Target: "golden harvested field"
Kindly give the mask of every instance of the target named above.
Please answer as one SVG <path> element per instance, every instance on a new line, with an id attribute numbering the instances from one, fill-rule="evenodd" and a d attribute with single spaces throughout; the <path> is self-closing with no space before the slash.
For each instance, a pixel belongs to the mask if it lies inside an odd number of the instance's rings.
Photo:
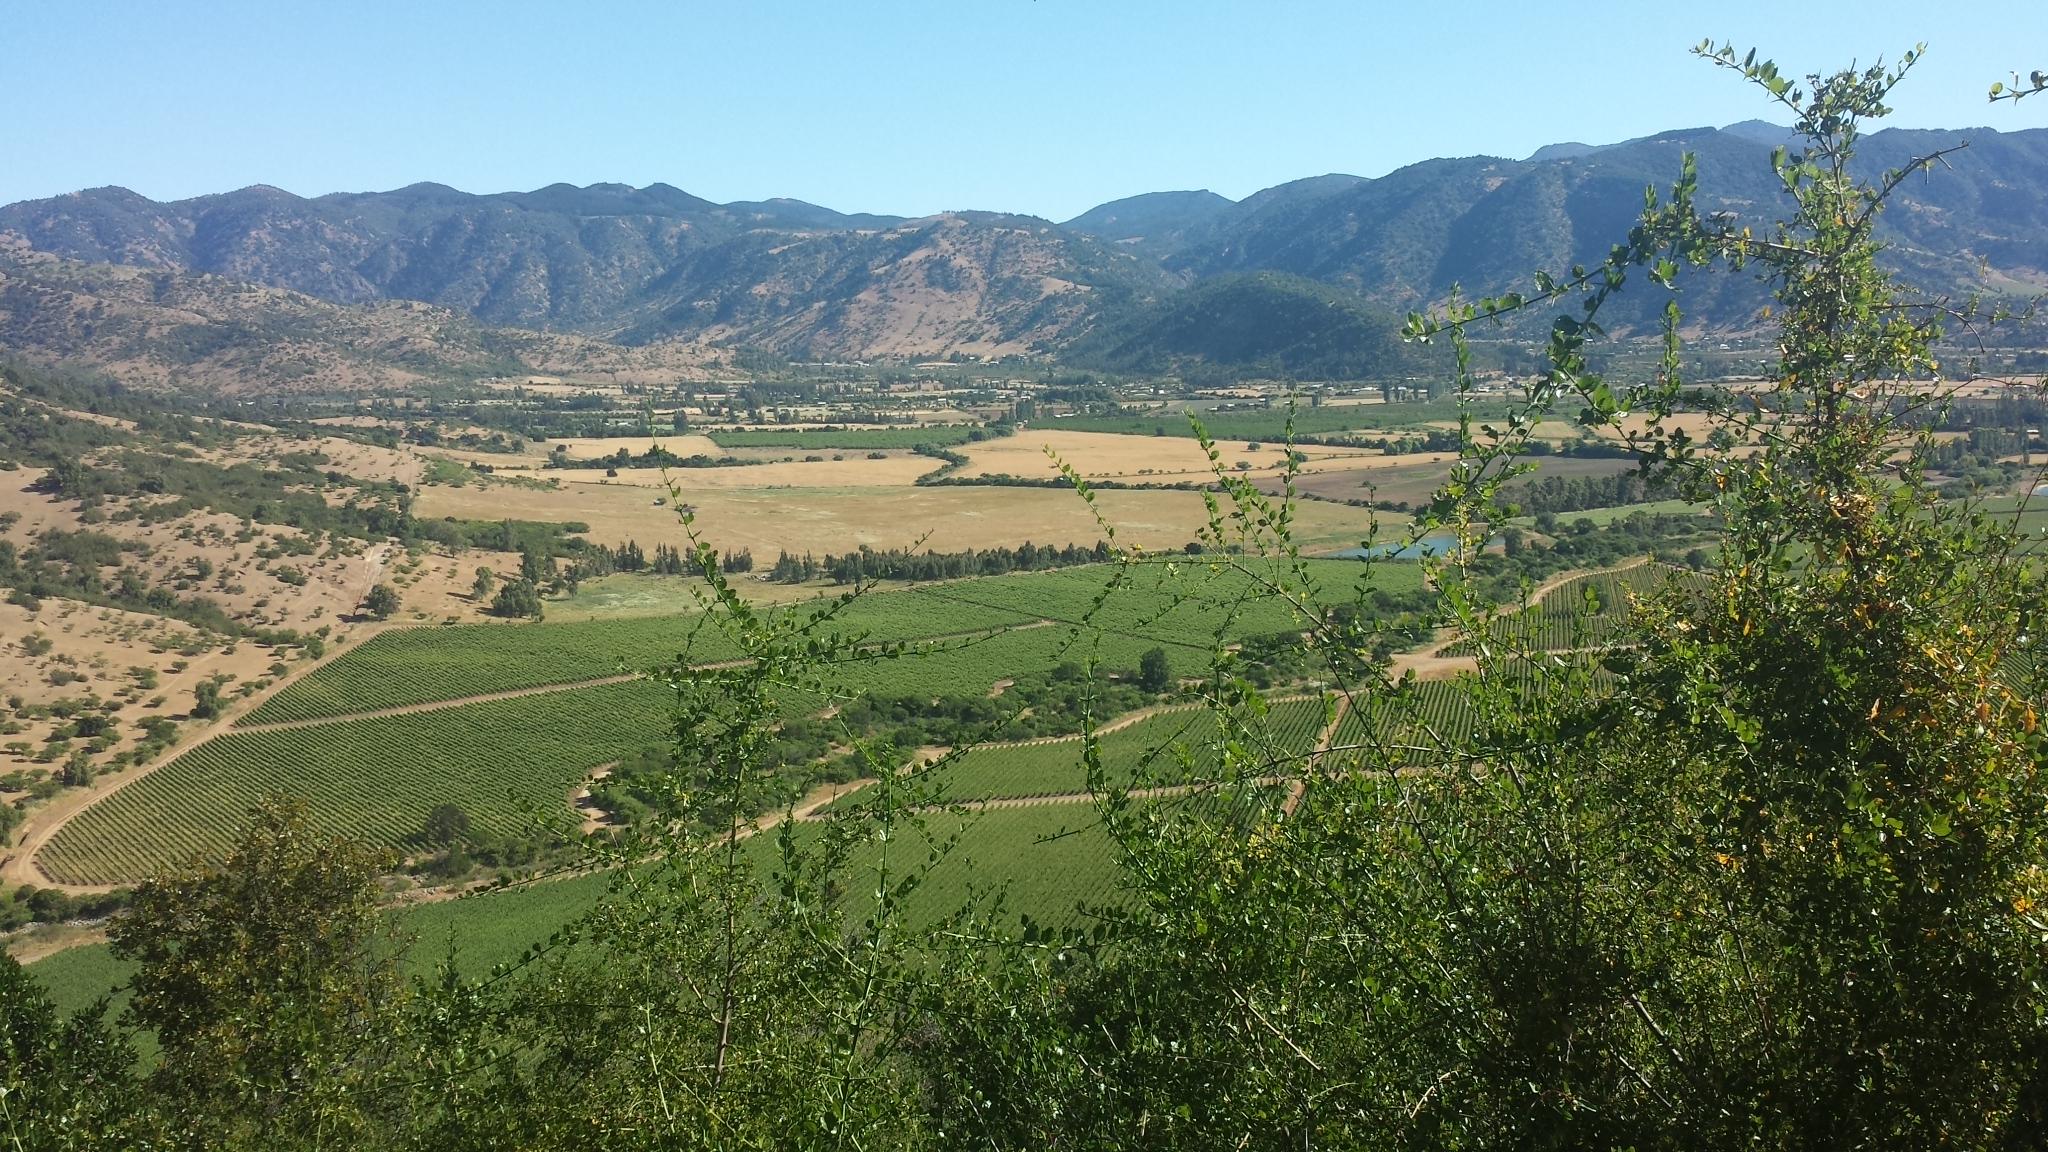
<path id="1" fill-rule="evenodd" d="M 2048 376 L 2029 374 L 2019 374 L 2011 376 L 1983 377 L 1959 383 L 1951 383 L 1947 388 L 1958 398 L 1982 399 L 2019 398 L 2037 395 L 2048 386 Z"/>
<path id="2" fill-rule="evenodd" d="M 1211 468 L 1200 446 L 1188 438 L 1035 430 L 1004 439 L 961 446 L 973 463 L 957 474 L 968 477 L 1005 473 L 1023 476 L 1051 476 L 1057 472 L 1043 450 L 1049 444 L 1088 478 L 1169 484 L 1209 479 Z M 1368 484 L 1380 488 L 1380 499 L 1414 501 L 1424 499 L 1442 479 L 1455 454 L 1446 452 L 1387 455 L 1376 451 L 1308 445 L 1296 449 L 1307 458 L 1300 467 L 1297 488 L 1315 496 L 1338 501 L 1373 497 Z M 1253 478 L 1263 488 L 1277 492 L 1285 460 L 1283 453 L 1268 443 L 1253 452 L 1245 441 L 1218 442 L 1222 464 L 1233 472 Z M 1234 467 L 1240 460 L 1252 466 L 1244 471 Z"/>
<path id="3" fill-rule="evenodd" d="M 1058 470 L 1046 454 L 1048 447 L 1088 478 L 1136 480 L 1152 479 L 1165 484 L 1208 477 L 1211 466 L 1199 443 L 1189 438 L 1173 436 L 1144 436 L 1034 428 L 1003 438 L 962 445 L 955 449 L 968 456 L 971 463 L 956 474 L 964 478 L 1003 474 L 1025 477 L 1057 476 Z M 1277 471 L 1285 460 L 1278 446 L 1267 442 L 1255 451 L 1244 441 L 1221 441 L 1217 445 L 1226 469 L 1241 460 L 1251 463 L 1253 471 Z M 1388 458 L 1351 449 L 1304 445 L 1296 449 L 1313 461 L 1339 457 Z"/>
<path id="4" fill-rule="evenodd" d="M 1013 545 L 1026 540 L 1040 544 L 1093 544 L 1103 533 L 1078 496 L 1070 490 L 1053 488 L 864 486 L 761 489 L 694 489 L 688 496 L 703 536 L 721 549 L 750 548 L 758 558 L 772 560 L 778 551 L 840 553 L 865 544 L 878 548 L 921 546 L 943 551 Z M 572 484 L 555 491 L 432 487 L 421 492 L 414 509 L 418 515 L 587 522 L 592 540 L 612 544 L 632 538 L 645 547 L 682 537 L 673 509 L 655 506 L 648 488 L 627 485 Z M 1120 490 L 1098 493 L 1098 506 L 1117 528 L 1119 541 L 1147 547 L 1177 547 L 1193 539 L 1206 516 L 1199 492 Z M 1363 510 L 1309 501 L 1297 510 L 1297 527 L 1306 545 L 1335 547 L 1355 544 L 1368 519 Z"/>

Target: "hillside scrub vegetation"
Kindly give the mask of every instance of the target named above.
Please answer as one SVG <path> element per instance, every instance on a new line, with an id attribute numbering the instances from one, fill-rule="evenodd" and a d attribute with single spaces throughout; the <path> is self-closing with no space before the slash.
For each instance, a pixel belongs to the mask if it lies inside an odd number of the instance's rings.
<path id="1" fill-rule="evenodd" d="M 1317 742 L 1303 706 L 1267 699 L 1223 636 L 1204 659 L 1144 660 L 1206 705 L 1201 752 L 1180 748 L 1158 774 L 1110 772 L 1092 724 L 1082 754 L 1094 829 L 1115 845 L 1118 896 L 1067 927 L 1015 920 L 999 891 L 972 892 L 938 918 L 909 912 L 939 862 L 975 850 L 970 809 L 947 801 L 945 766 L 905 774 L 881 744 L 849 734 L 845 750 L 875 782 L 817 823 L 755 821 L 794 697 L 856 701 L 859 670 L 901 650 L 850 625 L 870 577 L 796 610 L 759 611 L 735 590 L 686 510 L 687 553 L 733 660 L 654 669 L 672 704 L 673 776 L 640 778 L 635 799 L 656 817 L 585 841 L 583 867 L 606 875 L 607 896 L 514 963 L 400 985 L 367 904 L 382 862 L 287 804 L 267 805 L 223 864 L 176 870 L 141 888 L 114 938 L 140 965 L 128 1007 L 61 1020 L 11 961 L 0 961 L 0 1127 L 17 1148 L 1111 1148 L 1361 1149 L 2028 1148 L 2048 1143 L 2048 816 L 2036 634 L 2048 603 L 2008 524 L 1943 498 L 1925 475 L 1947 386 L 1930 349 L 1943 328 L 1996 321 L 1967 302 L 1920 302 L 1882 269 L 1874 222 L 1907 169 L 1867 183 L 1848 167 L 1861 133 L 1917 58 L 1797 81 L 1751 54 L 1704 44 L 1698 54 L 1753 85 L 1794 120 L 1798 140 L 1771 160 L 1784 219 L 1745 221 L 1697 210 L 1692 160 L 1600 263 L 1538 275 L 1533 292 L 1467 300 L 1409 318 L 1407 334 L 1458 352 L 1452 396 L 1470 398 L 1468 331 L 1554 308 L 1544 371 L 1508 412 L 1460 419 L 1461 460 L 1415 531 L 1453 538 L 1430 566 L 1433 617 L 1471 645 L 1476 673 L 1426 687 L 1372 659 L 1378 616 L 1322 609 L 1315 569 L 1292 539 L 1293 505 L 1218 466 L 1199 553 L 1146 557 L 1101 525 L 1120 572 L 1079 614 L 1101 624 L 1137 572 L 1197 595 L 1217 581 L 1301 610 L 1300 657 L 1324 684 Z M 1556 411 L 1627 440 L 1650 480 L 1714 509 L 1697 568 L 1579 585 L 1601 634 L 1572 653 L 1496 617 L 1532 594 L 1504 583 L 1481 548 L 1509 511 L 1534 426 Z M 1771 379 L 1718 409 L 1740 451 L 1658 421 L 1682 400 L 1681 315 L 1667 308 L 1663 370 L 1641 380 L 1605 379 L 1586 362 L 1607 300 L 1714 271 L 1757 274 L 1773 300 L 1779 352 Z M 1159 779 L 1203 781 L 1164 796 Z"/>
<path id="2" fill-rule="evenodd" d="M 1217 275 L 1149 304 L 1106 315 L 1067 351 L 1068 362 L 1113 372 L 1174 373 L 1191 382 L 1228 381 L 1250 373 L 1281 379 L 1329 380 L 1416 374 L 1423 368 L 1415 352 L 1401 343 L 1399 319 L 1376 311 L 1356 293 L 1324 283 L 1275 272 Z"/>

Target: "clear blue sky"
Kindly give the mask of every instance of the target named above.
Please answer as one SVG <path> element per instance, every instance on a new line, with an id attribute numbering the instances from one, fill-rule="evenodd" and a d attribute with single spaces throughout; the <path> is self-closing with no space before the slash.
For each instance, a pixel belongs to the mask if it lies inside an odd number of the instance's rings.
<path id="1" fill-rule="evenodd" d="M 412 0 L 106 3 L 95 0 L 7 0 L 1 20 L 0 203 L 116 183 L 165 200 L 267 182 L 303 195 L 437 181 L 472 191 L 527 189 L 558 181 L 666 182 L 717 201 L 791 196 L 846 210 L 918 215 L 957 208 L 1001 209 L 1064 219 L 1102 201 L 1143 191 L 1206 187 L 1234 198 L 1285 180 L 1337 170 L 1371 176 L 1435 155 L 1522 155 L 1555 140 L 1612 141 L 1671 128 L 1771 116 L 1752 90 L 1686 54 L 1705 35 L 1758 45 L 1793 72 L 1873 60 L 1925 40 L 1931 52 L 1897 100 L 1896 124 L 1919 127 L 2048 126 L 2048 99 L 1987 107 L 1989 82 L 2048 64 L 2048 4 L 1800 3 L 1379 3 L 1372 0 L 934 0 L 930 2 L 751 0 L 562 4 Z"/>

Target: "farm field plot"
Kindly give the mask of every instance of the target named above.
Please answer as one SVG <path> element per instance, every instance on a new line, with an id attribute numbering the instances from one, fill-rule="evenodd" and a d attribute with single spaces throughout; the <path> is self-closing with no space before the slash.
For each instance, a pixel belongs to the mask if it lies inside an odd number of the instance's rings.
<path id="1" fill-rule="evenodd" d="M 1053 477 L 1059 470 L 1047 453 L 1048 448 L 1085 477 L 1165 483 L 1210 477 L 1212 465 L 1198 443 L 1189 438 L 1067 430 L 1064 420 L 1058 425 L 1042 425 L 1019 431 L 1015 436 L 969 444 L 961 449 L 971 462 L 953 475 L 966 478 L 994 475 Z M 1226 469 L 1242 458 L 1255 469 L 1273 469 L 1284 463 L 1284 454 L 1277 445 L 1261 444 L 1255 449 L 1250 441 L 1232 440 L 1216 444 Z M 1298 451 L 1312 459 L 1363 456 L 1362 449 L 1303 446 Z M 1374 452 L 1370 459 L 1386 459 Z"/>
<path id="2" fill-rule="evenodd" d="M 668 720 L 666 690 L 647 682 L 629 682 L 404 715 L 270 731 L 230 732 L 194 748 L 81 812 L 56 834 L 37 858 L 52 879 L 69 884 L 109 884 L 137 880 L 158 866 L 219 851 L 244 813 L 266 794 L 282 792 L 306 799 L 320 828 L 400 851 L 415 847 L 427 814 L 439 803 L 455 803 L 482 830 L 503 835 L 523 831 L 533 817 L 566 816 L 566 793 L 595 767 L 659 738 Z"/>
<path id="3" fill-rule="evenodd" d="M 1417 506 L 1426 504 L 1447 478 L 1450 463 L 1456 459 L 1456 453 L 1439 452 L 1382 456 L 1340 457 L 1306 462 L 1294 483 L 1298 491 L 1318 499 L 1335 501 L 1366 500 Z M 1548 456 L 1520 458 L 1537 466 L 1534 477 L 1610 476 L 1635 470 L 1633 460 Z M 1280 478 L 1253 474 L 1262 489 L 1277 493 L 1280 489 Z"/>
<path id="4" fill-rule="evenodd" d="M 721 635 L 688 619 L 646 619 L 565 623 L 483 624 L 412 628 L 385 632 L 289 685 L 237 721 L 238 727 L 339 717 L 355 713 L 462 698 L 468 696 L 592 680 L 640 669 L 687 648 L 707 662 L 730 657 L 732 650 Z"/>
<path id="5" fill-rule="evenodd" d="M 1985 499 L 1978 508 L 1996 527 L 2014 531 L 2022 536 L 2015 546 L 2017 551 L 2030 554 L 2048 551 L 2048 492 L 2026 497 L 2004 496 Z"/>
<path id="6" fill-rule="evenodd" d="M 1458 418 L 1457 406 L 1451 399 L 1423 402 L 1312 407 L 1304 400 L 1293 414 L 1293 430 L 1296 436 L 1344 435 L 1354 433 L 1371 437 L 1384 430 L 1411 430 Z M 1289 416 L 1283 400 L 1270 409 L 1195 412 L 1207 434 L 1217 440 L 1280 442 L 1286 434 Z M 1194 436 L 1186 411 L 1163 411 L 1121 416 L 1078 416 L 1059 421 L 1062 430 L 1118 433 L 1140 436 Z M 1484 399 L 1473 402 L 1474 419 L 1504 418 L 1510 405 L 1502 399 Z"/>
<path id="7" fill-rule="evenodd" d="M 707 434 L 720 448 L 785 447 L 816 450 L 870 450 L 907 449 L 918 445 L 951 446 L 990 436 L 986 429 L 969 425 L 942 425 L 868 428 L 717 429 Z"/>
<path id="8" fill-rule="evenodd" d="M 1447 479 L 1449 462 L 1456 458 L 1452 453 L 1423 453 L 1311 462 L 1293 482 L 1298 492 L 1317 501 L 1332 502 L 1374 500 L 1386 503 L 1426 504 L 1432 494 Z M 1283 491 L 1284 477 L 1254 474 L 1253 481 L 1271 496 Z M 1401 526 L 1398 522 L 1386 526 L 1398 532 Z"/>
<path id="9" fill-rule="evenodd" d="M 900 657 L 861 662 L 844 670 L 839 679 L 846 693 L 890 697 L 954 697 L 987 695 L 998 680 L 1046 672 L 1065 662 L 1084 663 L 1091 658 L 1110 668 L 1135 668 L 1144 652 L 1158 643 L 1150 639 L 1113 634 L 1093 635 L 1064 626 L 1011 629 L 983 638 L 939 642 L 907 652 Z M 1168 643 L 1175 668 L 1191 671 L 1206 662 L 1207 650 Z"/>
<path id="10" fill-rule="evenodd" d="M 525 624 L 477 624 L 386 631 L 290 685 L 238 721 L 238 727 L 317 719 L 484 694 L 574 683 L 638 671 L 682 655 L 695 664 L 731 659 L 736 651 L 722 631 L 695 615 Z M 954 603 L 918 588 L 864 596 L 843 612 L 832 626 L 841 631 L 870 631 L 878 641 L 970 632 L 1028 622 L 1028 614 Z M 816 608 L 799 605 L 783 610 L 802 614 Z"/>
<path id="11" fill-rule="evenodd" d="M 957 844 L 907 900 L 903 912 L 913 930 L 934 926 L 966 905 L 970 896 L 1001 891 L 1010 924 L 1027 915 L 1041 924 L 1064 926 L 1084 916 L 1082 905 L 1115 904 L 1120 874 L 1113 841 L 1099 824 L 1091 804 L 1056 804 L 965 813 L 935 813 L 925 818 L 923 830 L 907 830 L 893 843 L 895 866 L 924 860 L 928 844 L 958 835 Z M 852 858 L 848 886 L 848 915 L 866 915 L 872 908 L 873 880 L 882 861 L 880 845 L 872 842 Z"/>
<path id="12" fill-rule="evenodd" d="M 695 510 L 697 529 L 720 549 L 750 548 L 757 557 L 773 557 L 777 551 L 841 553 L 865 543 L 876 548 L 929 548 L 940 551 L 1014 546 L 1026 540 L 1039 544 L 1092 546 L 1101 536 L 1101 526 L 1071 489 L 963 485 L 922 487 L 880 484 L 840 487 L 695 488 L 686 474 L 680 478 L 684 501 Z M 654 505 L 646 487 L 571 483 L 557 490 L 520 490 L 516 496 L 522 519 L 585 522 L 591 539 L 611 543 L 632 539 L 647 547 L 680 536 L 674 509 Z M 1118 529 L 1120 542 L 1151 548 L 1178 548 L 1196 537 L 1207 517 L 1199 492 L 1141 489 L 1098 492 L 1097 507 Z M 1370 518 L 1364 510 L 1310 500 L 1296 510 L 1295 527 L 1303 548 L 1357 544 Z M 506 499 L 504 488 L 430 486 L 419 493 L 414 512 L 421 517 L 504 518 Z"/>
<path id="13" fill-rule="evenodd" d="M 1525 610 L 1515 609 L 1489 623 L 1489 633 L 1498 643 L 1540 651 L 1557 651 L 1600 644 L 1613 637 L 1628 616 L 1632 601 L 1658 593 L 1670 586 L 1696 587 L 1701 578 L 1685 570 L 1650 562 L 1617 571 L 1595 573 L 1573 579 L 1553 588 L 1541 601 Z M 1466 656 L 1478 654 L 1480 641 L 1469 638 L 1445 649 L 1443 655 Z"/>
<path id="14" fill-rule="evenodd" d="M 933 924 L 961 908 L 971 892 L 1004 891 L 1011 921 L 1026 915 L 1043 924 L 1073 923 L 1083 903 L 1113 903 L 1118 885 L 1114 847 L 1087 805 L 1063 805 L 927 817 L 924 831 L 908 830 L 898 842 L 896 861 L 922 861 L 931 841 L 958 836 L 957 844 L 905 906 L 912 928 Z M 597 873 L 392 910 L 391 919 L 402 940 L 410 940 L 404 965 L 408 975 L 429 976 L 442 960 L 452 957 L 459 972 L 473 979 L 518 955 L 591 907 L 604 896 L 611 876 Z M 65 1014 L 81 1010 L 126 982 L 134 966 L 115 959 L 105 944 L 75 947 L 31 964 L 29 970 Z M 881 861 L 878 845 L 858 850 L 849 867 L 848 915 L 864 915 L 872 909 L 872 880 Z M 765 876 L 774 863 L 775 835 L 754 836 L 745 847 L 753 865 Z M 809 826 L 796 830 L 799 837 L 816 834 Z"/>
<path id="15" fill-rule="evenodd" d="M 940 585 L 931 589 L 935 595 L 960 602 L 1025 613 L 1069 623 L 1087 621 L 1104 632 L 1134 636 L 1208 650 L 1221 628 L 1225 639 L 1304 628 L 1306 623 L 1285 600 L 1267 595 L 1248 575 L 1228 569 L 1209 572 L 1200 559 L 1175 562 L 1171 573 L 1163 564 L 1133 567 L 1130 581 L 1095 609 L 1095 603 L 1112 574 L 1107 567 L 1085 567 L 1050 573 Z M 1392 592 L 1410 591 L 1421 587 L 1421 569 L 1409 564 L 1364 565 L 1352 560 L 1308 560 L 1316 600 L 1327 607 L 1354 600 L 1359 580 L 1369 580 L 1371 587 Z"/>
<path id="16" fill-rule="evenodd" d="M 1150 787 L 1214 780 L 1223 764 L 1222 730 L 1207 709 L 1196 707 L 1164 711 L 1101 737 L 1100 750 L 1108 785 L 1112 787 Z M 943 782 L 945 799 L 959 801 L 1077 794 L 1089 791 L 1082 740 L 1076 739 L 978 747 L 931 771 Z M 1326 720 L 1324 706 L 1320 699 L 1281 701 L 1253 729 L 1264 737 L 1243 750 L 1265 766 L 1253 768 L 1260 775 L 1282 775 L 1300 758 L 1313 750 Z"/>
<path id="17" fill-rule="evenodd" d="M 1391 763 L 1407 765 L 1429 762 L 1432 749 L 1466 740 L 1474 730 L 1475 718 L 1465 686 L 1453 680 L 1417 682 L 1411 699 L 1359 698 L 1339 722 L 1330 742 L 1333 750 L 1325 762 L 1330 769 L 1349 768 L 1367 771 L 1383 770 Z"/>

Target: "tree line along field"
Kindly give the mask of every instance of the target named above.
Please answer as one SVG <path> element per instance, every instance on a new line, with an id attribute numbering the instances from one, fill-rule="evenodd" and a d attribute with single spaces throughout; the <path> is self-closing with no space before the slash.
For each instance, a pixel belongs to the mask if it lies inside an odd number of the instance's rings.
<path id="1" fill-rule="evenodd" d="M 482 832 L 503 837 L 528 830 L 536 819 L 564 817 L 566 796 L 598 767 L 665 739 L 665 690 L 644 680 L 588 684 L 688 652 L 693 660 L 730 659 L 734 651 L 725 635 L 686 618 L 418 628 L 385 633 L 285 689 L 244 721 L 85 809 L 57 832 L 36 858 L 52 880 L 81 886 L 130 882 L 165 864 L 216 851 L 225 843 L 234 819 L 266 794 L 281 792 L 307 797 L 325 826 L 402 853 L 416 848 L 428 813 L 440 803 L 456 803 Z M 1177 676 L 1204 670 L 1224 601 L 1243 609 L 1222 632 L 1225 637 L 1306 626 L 1282 600 L 1246 598 L 1247 578 L 1231 572 L 1213 576 L 1195 564 L 1190 587 L 1145 566 L 1095 613 L 1105 631 L 1082 628 L 1111 573 L 1106 566 L 998 577 L 868 595 L 854 602 L 834 624 L 908 644 L 900 656 L 859 662 L 838 672 L 843 694 L 932 699 L 988 696 L 1001 680 L 1091 661 L 1129 669 L 1152 647 L 1164 649 Z M 1367 568 L 1355 561 L 1328 561 L 1313 569 L 1328 599 L 1349 599 L 1348 581 Z M 1404 586 L 1419 579 L 1408 566 L 1381 565 L 1375 578 Z M 463 697 L 551 685 L 558 691 L 462 703 Z M 422 709 L 396 715 L 354 715 L 410 705 Z"/>

